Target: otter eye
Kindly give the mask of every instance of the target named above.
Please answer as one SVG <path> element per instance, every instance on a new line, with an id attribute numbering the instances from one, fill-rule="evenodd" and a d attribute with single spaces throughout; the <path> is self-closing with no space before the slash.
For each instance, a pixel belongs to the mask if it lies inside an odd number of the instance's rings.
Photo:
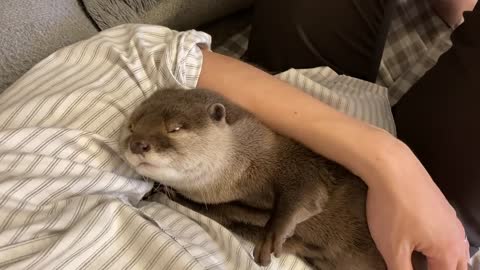
<path id="1" fill-rule="evenodd" d="M 170 133 L 174 133 L 179 131 L 183 128 L 182 127 L 180 124 L 179 126 L 175 126 L 167 131 Z"/>
<path id="2" fill-rule="evenodd" d="M 131 132 L 133 132 L 134 127 L 133 123 L 130 123 L 128 126 L 128 130 Z"/>

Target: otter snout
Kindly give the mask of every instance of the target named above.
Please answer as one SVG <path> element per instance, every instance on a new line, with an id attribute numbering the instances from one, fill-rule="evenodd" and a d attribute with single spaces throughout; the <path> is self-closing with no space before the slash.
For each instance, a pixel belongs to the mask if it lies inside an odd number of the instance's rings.
<path id="1" fill-rule="evenodd" d="M 165 136 L 161 134 L 145 134 L 134 132 L 130 136 L 127 140 L 127 147 L 133 155 L 134 154 L 139 155 L 143 155 L 148 153 L 153 152 L 159 153 L 169 149 L 172 147 L 170 140 Z"/>
<path id="2" fill-rule="evenodd" d="M 143 154 L 150 151 L 151 149 L 151 144 L 143 140 L 132 140 L 129 145 L 130 151 L 134 154 Z"/>

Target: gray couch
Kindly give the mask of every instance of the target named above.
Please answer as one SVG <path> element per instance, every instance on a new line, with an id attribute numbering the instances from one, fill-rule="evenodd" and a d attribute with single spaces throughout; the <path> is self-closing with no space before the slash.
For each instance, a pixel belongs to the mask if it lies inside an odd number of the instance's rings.
<path id="1" fill-rule="evenodd" d="M 88 17 L 79 1 L 75 0 L 2 0 L 0 3 L 0 92 L 6 88 L 35 64 L 59 48 L 66 46 L 79 40 L 87 38 L 95 34 L 98 30 L 92 20 Z"/>
<path id="2" fill-rule="evenodd" d="M 246 15 L 232 16 L 238 12 L 251 6 L 252 0 L 0 0 L 0 93 L 37 63 L 58 49 L 78 41 L 88 38 L 102 30 L 124 23 L 143 23 L 163 25 L 175 29 L 181 30 L 200 27 L 214 36 L 217 42 L 229 34 L 237 31 L 247 23 L 244 19 Z M 214 22 L 228 15 L 232 15 L 220 24 Z"/>

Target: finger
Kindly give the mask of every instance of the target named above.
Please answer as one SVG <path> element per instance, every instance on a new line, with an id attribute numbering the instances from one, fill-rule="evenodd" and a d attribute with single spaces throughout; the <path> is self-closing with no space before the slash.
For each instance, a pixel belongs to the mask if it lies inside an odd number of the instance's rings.
<path id="1" fill-rule="evenodd" d="M 428 258 L 428 270 L 456 270 L 459 259 L 456 256 L 452 255 L 446 255 L 448 256 L 443 256 L 439 258 Z M 463 256 L 460 257 L 463 259 Z"/>
<path id="2" fill-rule="evenodd" d="M 468 270 L 468 260 L 463 260 L 459 262 L 457 266 L 456 270 Z"/>
<path id="3" fill-rule="evenodd" d="M 463 260 L 460 260 L 457 266 L 457 270 L 467 270 L 468 268 L 468 262 L 470 258 L 470 245 L 467 238 L 465 238 L 465 251 Z"/>
<path id="4" fill-rule="evenodd" d="M 470 246 L 469 242 L 467 238 L 465 238 L 465 255 L 468 261 L 470 258 Z"/>
<path id="5" fill-rule="evenodd" d="M 398 252 L 394 257 L 390 258 L 385 258 L 388 268 L 388 270 L 413 270 L 412 259 L 412 251 L 410 250 L 406 250 Z"/>

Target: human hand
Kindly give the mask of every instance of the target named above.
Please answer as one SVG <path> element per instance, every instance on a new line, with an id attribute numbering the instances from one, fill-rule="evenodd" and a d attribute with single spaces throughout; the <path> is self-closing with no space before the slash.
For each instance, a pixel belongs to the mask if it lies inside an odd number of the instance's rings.
<path id="1" fill-rule="evenodd" d="M 369 187 L 367 199 L 367 215 L 369 227 L 373 238 L 386 262 L 389 270 L 412 270 L 411 254 L 415 250 L 421 252 L 427 257 L 429 270 L 466 270 L 469 256 L 468 249 L 468 243 L 465 239 L 465 233 L 462 225 L 458 219 L 454 210 L 423 167 L 406 146 L 399 151 L 390 155 L 395 157 L 395 162 L 385 166 L 386 170 L 380 173 L 378 177 L 387 177 L 392 178 L 385 181 L 378 181 L 376 185 Z"/>

